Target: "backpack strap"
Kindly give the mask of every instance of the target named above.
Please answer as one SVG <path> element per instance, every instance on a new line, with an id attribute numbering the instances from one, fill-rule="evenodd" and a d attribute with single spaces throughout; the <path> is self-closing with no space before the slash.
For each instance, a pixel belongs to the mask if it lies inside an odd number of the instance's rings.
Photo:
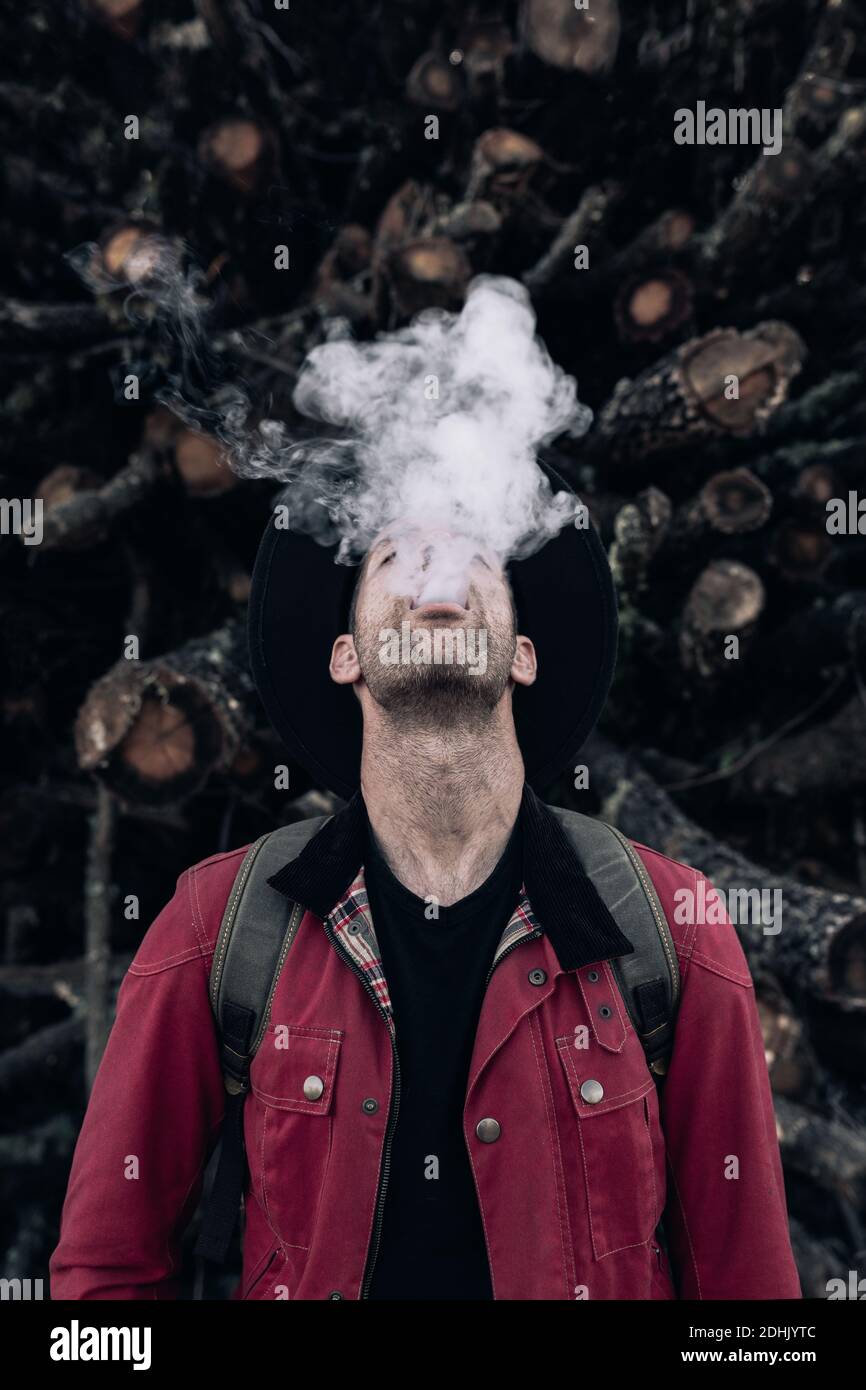
<path id="1" fill-rule="evenodd" d="M 266 880 L 297 855 L 331 817 L 317 817 L 281 827 L 260 837 L 246 852 L 225 909 L 213 956 L 210 978 L 210 995 L 218 1036 L 226 1099 L 219 1160 L 215 1180 L 196 1247 L 198 1256 L 220 1263 L 225 1260 L 235 1228 L 245 1176 L 245 1158 L 243 1134 L 243 1103 L 249 1087 L 249 1069 L 267 1026 L 275 987 L 305 911 L 301 905 L 286 901 Z"/>
<path id="2" fill-rule="evenodd" d="M 643 1046 L 650 1069 L 658 1078 L 665 1074 L 673 1045 L 675 1017 L 680 993 L 680 977 L 673 939 L 662 907 L 646 869 L 625 835 L 605 822 L 551 806 L 569 836 L 586 871 L 615 920 L 634 947 L 633 953 L 611 961 L 630 1018 Z"/>

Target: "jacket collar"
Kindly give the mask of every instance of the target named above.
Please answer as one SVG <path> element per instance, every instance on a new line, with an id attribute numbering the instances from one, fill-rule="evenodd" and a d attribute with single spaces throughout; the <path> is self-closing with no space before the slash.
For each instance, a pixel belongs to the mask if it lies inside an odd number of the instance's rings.
<path id="1" fill-rule="evenodd" d="M 620 930 L 586 872 L 565 830 L 547 805 L 525 784 L 520 811 L 524 859 L 523 886 L 517 906 L 503 933 L 493 962 L 522 935 L 545 931 L 563 970 L 572 971 L 591 963 L 631 953 L 634 947 Z M 285 865 L 267 880 L 276 890 L 307 908 L 337 931 L 347 948 L 371 977 L 371 981 L 387 1011 L 391 1008 L 381 967 L 364 886 L 363 863 L 367 829 L 364 802 L 359 790 L 319 831 L 295 859 Z"/>

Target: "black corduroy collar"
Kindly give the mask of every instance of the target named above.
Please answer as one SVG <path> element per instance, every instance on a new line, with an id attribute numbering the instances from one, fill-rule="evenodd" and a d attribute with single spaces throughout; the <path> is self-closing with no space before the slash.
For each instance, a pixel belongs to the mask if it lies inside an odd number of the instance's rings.
<path id="1" fill-rule="evenodd" d="M 548 806 L 525 783 L 519 815 L 522 834 L 524 884 L 533 912 L 549 939 L 563 970 L 575 970 L 591 963 L 632 953 L 633 946 L 621 931 L 586 872 L 565 830 Z M 360 790 L 319 831 L 295 859 L 285 865 L 267 880 L 276 890 L 324 919 L 346 892 L 362 865 L 366 848 L 367 816 Z"/>

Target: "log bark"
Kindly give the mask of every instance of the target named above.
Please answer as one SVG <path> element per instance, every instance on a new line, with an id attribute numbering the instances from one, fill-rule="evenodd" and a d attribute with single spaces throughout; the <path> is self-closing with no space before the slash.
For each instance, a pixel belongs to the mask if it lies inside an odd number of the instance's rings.
<path id="1" fill-rule="evenodd" d="M 92 1087 L 110 1029 L 109 1001 L 111 937 L 111 909 L 114 892 L 112 885 L 112 863 L 116 817 L 114 803 L 109 791 L 101 786 L 95 813 L 91 821 L 84 887 L 86 1027 L 85 1054 L 85 1082 L 88 1093 Z"/>
<path id="2" fill-rule="evenodd" d="M 850 700 L 830 718 L 814 727 L 782 740 L 767 748 L 751 761 L 732 784 L 736 796 L 762 802 L 853 793 L 866 788 L 866 705 L 859 695 Z"/>
<path id="3" fill-rule="evenodd" d="M 0 340 L 4 354 L 17 350 L 32 352 L 73 346 L 78 347 L 116 336 L 118 332 L 118 326 L 101 306 L 90 302 L 61 304 L 31 303 L 12 298 L 0 299 Z"/>
<path id="4" fill-rule="evenodd" d="M 595 185 L 585 191 L 576 209 L 564 221 L 547 251 L 521 278 L 532 295 L 537 298 L 560 284 L 563 280 L 584 278 L 595 266 L 597 257 L 603 256 L 604 231 L 606 219 L 622 194 L 622 189 L 615 184 Z M 575 253 L 578 246 L 587 246 L 589 259 L 589 269 L 582 270 L 575 267 Z"/>
<path id="5" fill-rule="evenodd" d="M 610 551 L 609 560 L 614 579 L 621 592 L 633 598 L 639 596 L 647 587 L 650 566 L 653 558 L 663 544 L 669 527 L 672 510 L 670 499 L 657 488 L 648 488 L 637 495 L 635 502 L 624 505 L 619 511 L 614 522 L 614 541 Z"/>

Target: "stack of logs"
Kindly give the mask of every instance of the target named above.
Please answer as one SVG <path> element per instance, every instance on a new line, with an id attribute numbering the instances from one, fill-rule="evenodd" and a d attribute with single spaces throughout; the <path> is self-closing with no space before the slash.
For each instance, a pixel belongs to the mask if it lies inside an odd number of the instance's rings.
<path id="1" fill-rule="evenodd" d="M 261 16 L 251 0 L 206 0 L 168 21 L 149 0 L 88 0 L 63 36 L 63 62 L 45 38 L 44 3 L 30 6 L 20 82 L 0 82 L 0 119 L 26 118 L 1 180 L 20 224 L 2 259 L 19 264 L 0 303 L 4 494 L 44 499 L 41 544 L 3 544 L 8 657 L 3 709 L 13 785 L 3 818 L 5 956 L 0 985 L 9 1020 L 0 1057 L 0 1092 L 48 1091 L 64 1120 L 31 1106 L 24 1135 L 0 1135 L 4 1195 L 24 1193 L 16 1255 L 41 1248 L 27 1166 L 56 1157 L 59 1199 L 84 1065 L 92 1078 L 121 974 L 146 921 L 116 922 L 128 883 L 154 908 L 135 866 L 144 843 L 159 863 L 158 891 L 191 860 L 333 803 L 291 766 L 291 800 L 273 784 L 283 756 L 269 733 L 247 669 L 244 616 L 254 545 L 275 498 L 269 485 L 241 478 L 208 410 L 226 384 L 241 380 L 259 415 L 301 432 L 290 398 L 301 361 L 335 326 L 366 338 L 432 307 L 459 309 L 472 276 L 488 271 L 518 277 L 532 297 L 542 336 L 595 411 L 588 434 L 556 441 L 555 462 L 584 500 L 609 552 L 621 607 L 621 659 L 602 729 L 586 750 L 590 802 L 565 782 L 549 798 L 602 813 L 631 837 L 700 868 L 720 887 L 782 887 L 785 923 L 779 936 L 742 933 L 760 1002 L 803 1286 L 815 1296 L 866 1247 L 866 691 L 866 525 L 843 538 L 827 532 L 827 503 L 857 489 L 865 455 L 862 216 L 866 171 L 866 28 L 854 0 L 722 0 L 684 23 L 675 0 L 655 5 L 653 30 L 609 0 L 579 11 L 570 0 L 395 7 L 380 29 L 360 4 L 306 16 L 301 5 Z M 672 112 L 706 98 L 709 105 L 784 109 L 784 151 L 676 147 Z M 179 383 L 198 408 L 192 424 L 167 405 Z M 42 873 L 47 855 L 68 890 L 59 908 Z M 207 341 L 200 355 L 184 331 L 194 313 Z M 183 276 L 167 303 L 166 256 Z M 124 139 L 128 111 L 139 111 L 139 137 Z M 73 879 L 87 833 L 83 887 Z M 76 822 L 67 852 L 59 828 Z M 61 929 L 38 932 L 54 911 Z"/>

